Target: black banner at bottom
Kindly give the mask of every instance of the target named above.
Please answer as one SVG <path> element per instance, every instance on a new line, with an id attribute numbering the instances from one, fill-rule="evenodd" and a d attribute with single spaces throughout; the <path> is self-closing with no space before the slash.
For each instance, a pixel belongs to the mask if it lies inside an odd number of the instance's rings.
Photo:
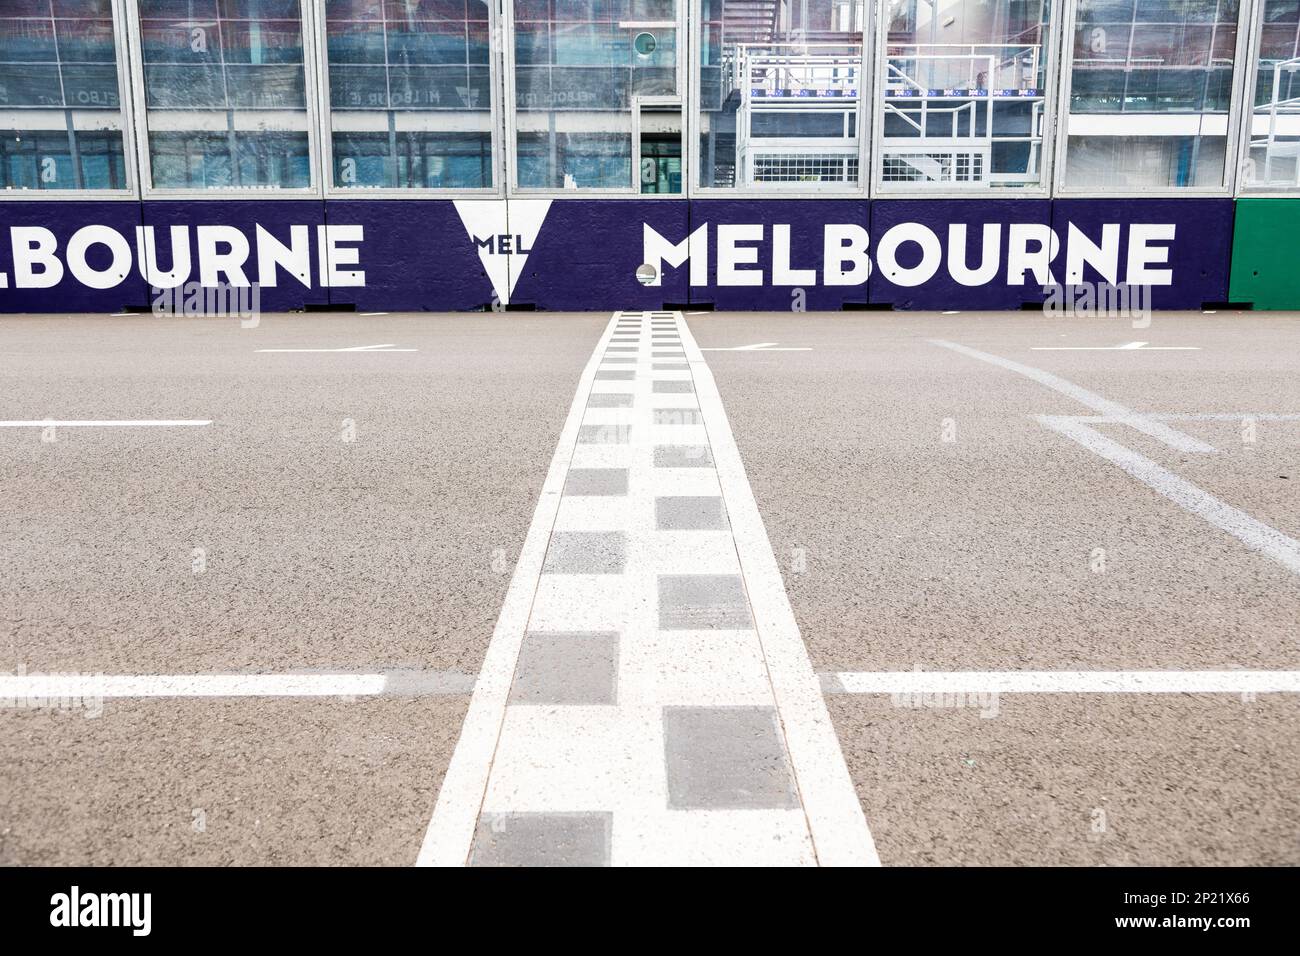
<path id="1" fill-rule="evenodd" d="M 694 943 L 705 933 L 722 938 L 788 930 L 842 938 L 849 945 L 867 946 L 900 938 L 963 944 L 1132 938 L 1141 944 L 1203 940 L 1228 946 L 1291 937 L 1297 871 L 1286 869 L 886 869 L 849 872 L 808 883 L 768 872 L 672 873 L 592 880 L 589 874 L 538 874 L 407 870 L 123 868 L 115 869 L 12 869 L 0 871 L 0 896 L 7 944 L 90 943 L 185 943 L 262 942 L 372 944 L 384 936 L 417 934 L 431 945 L 463 945 L 467 935 L 481 931 L 487 944 L 520 932 L 559 938 L 597 921 L 633 921 L 655 934 L 687 920 Z"/>

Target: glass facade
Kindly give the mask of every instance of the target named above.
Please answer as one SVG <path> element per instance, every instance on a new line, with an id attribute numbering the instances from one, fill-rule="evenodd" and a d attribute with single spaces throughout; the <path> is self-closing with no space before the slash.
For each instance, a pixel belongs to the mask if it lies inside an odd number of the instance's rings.
<path id="1" fill-rule="evenodd" d="M 493 81 L 490 8 L 486 0 L 326 0 L 325 18 L 333 186 L 347 189 L 384 188 L 483 189 L 493 187 Z"/>
<path id="2" fill-rule="evenodd" d="M 665 191 L 672 178 L 646 183 L 646 173 L 664 152 L 676 148 L 680 192 L 681 102 L 677 0 L 512 0 L 516 181 L 521 189 L 573 190 L 588 189 L 640 189 L 653 184 L 653 191 Z M 634 169 L 633 149 L 640 142 L 642 153 Z"/>
<path id="3" fill-rule="evenodd" d="M 1076 0 L 1066 137 L 1066 185 L 1071 191 L 1216 187 L 1222 186 L 1229 161 L 1229 117 L 1240 12 L 1239 0 Z"/>
<path id="4" fill-rule="evenodd" d="M 304 36 L 299 0 L 137 0 L 149 163 L 153 188 L 195 190 L 309 188 L 313 183 L 310 141 L 314 111 L 309 109 L 305 72 Z"/>
<path id="5" fill-rule="evenodd" d="M 1300 190 L 1300 0 L 1263 0 L 1258 22 L 1256 67 L 1249 89 L 1246 159 L 1242 172 L 1244 189 Z"/>
<path id="6" fill-rule="evenodd" d="M 890 0 L 886 14 L 884 48 L 877 74 L 876 103 L 880 125 L 878 181 L 882 188 L 945 189 L 960 187 L 974 190 L 1044 185 L 1045 124 L 1051 99 L 1050 60 L 1050 0 Z"/>
<path id="7" fill-rule="evenodd" d="M 369 194 L 537 193 L 682 196 L 693 190 L 739 195 L 1144 195 L 1154 193 L 1300 192 L 1300 0 L 883 0 L 511 0 L 500 7 L 492 0 L 0 0 L 0 197 L 45 192 L 58 195 L 160 193 L 363 196 Z"/>
<path id="8" fill-rule="evenodd" d="M 863 59 L 867 8 L 860 0 L 701 0 L 698 78 L 700 93 L 698 182 L 702 187 L 804 190 L 856 189 L 860 181 L 863 116 Z"/>
<path id="9" fill-rule="evenodd" d="M 129 188 L 124 135 L 126 128 L 120 93 L 113 0 L 3 0 L 0 4 L 0 142 L 0 189 L 14 191 L 121 190 Z"/>

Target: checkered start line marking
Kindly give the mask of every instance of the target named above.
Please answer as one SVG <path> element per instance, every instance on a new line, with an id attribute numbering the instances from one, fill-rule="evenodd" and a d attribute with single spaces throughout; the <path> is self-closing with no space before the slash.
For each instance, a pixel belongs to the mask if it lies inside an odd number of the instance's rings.
<path id="1" fill-rule="evenodd" d="M 680 312 L 622 313 L 613 316 L 585 370 L 560 438 L 417 862 L 424 865 L 879 865 L 877 855 L 790 606 L 712 376 Z"/>

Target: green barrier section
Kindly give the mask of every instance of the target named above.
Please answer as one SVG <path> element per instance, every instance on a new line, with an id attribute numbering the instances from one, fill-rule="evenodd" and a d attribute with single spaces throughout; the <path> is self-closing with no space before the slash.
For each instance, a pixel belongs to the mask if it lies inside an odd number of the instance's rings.
<path id="1" fill-rule="evenodd" d="M 1255 309 L 1288 310 L 1300 309 L 1300 249 L 1297 245 L 1297 227 L 1300 223 L 1300 199 L 1260 199 L 1237 199 L 1230 276 L 1230 296 L 1231 301 L 1252 302 Z"/>

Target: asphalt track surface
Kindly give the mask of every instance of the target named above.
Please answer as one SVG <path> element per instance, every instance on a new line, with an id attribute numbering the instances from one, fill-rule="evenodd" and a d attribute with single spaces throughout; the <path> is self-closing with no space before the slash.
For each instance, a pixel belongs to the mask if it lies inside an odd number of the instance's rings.
<path id="1" fill-rule="evenodd" d="M 684 318 L 713 377 L 813 671 L 820 675 L 836 741 L 883 864 L 1300 864 L 1300 701 L 1295 693 L 1184 692 L 1204 672 L 1290 673 L 1299 670 L 1300 573 L 1287 564 L 1300 520 L 1300 384 L 1300 320 L 1289 314 L 1158 315 L 1143 329 L 1122 320 L 1009 315 L 689 314 Z M 0 426 L 0 672 L 12 675 L 386 675 L 383 694 L 109 697 L 100 712 L 33 701 L 0 710 L 0 863 L 411 864 L 418 855 L 574 395 L 610 315 L 266 316 L 251 330 L 233 320 L 39 316 L 0 319 L 1 421 L 199 420 L 208 426 Z M 996 694 L 989 674 L 1161 673 L 1173 690 Z M 854 675 L 905 675 L 961 672 L 966 694 L 852 693 Z M 1272 530 L 1262 546 L 1237 516 L 1224 529 L 1194 510 L 1207 498 Z M 1138 415 L 1124 422 L 1043 381 L 1044 373 Z M 266 352 L 261 349 L 351 349 L 388 343 L 404 352 Z M 1120 466 L 1140 457 L 1147 482 Z"/>

